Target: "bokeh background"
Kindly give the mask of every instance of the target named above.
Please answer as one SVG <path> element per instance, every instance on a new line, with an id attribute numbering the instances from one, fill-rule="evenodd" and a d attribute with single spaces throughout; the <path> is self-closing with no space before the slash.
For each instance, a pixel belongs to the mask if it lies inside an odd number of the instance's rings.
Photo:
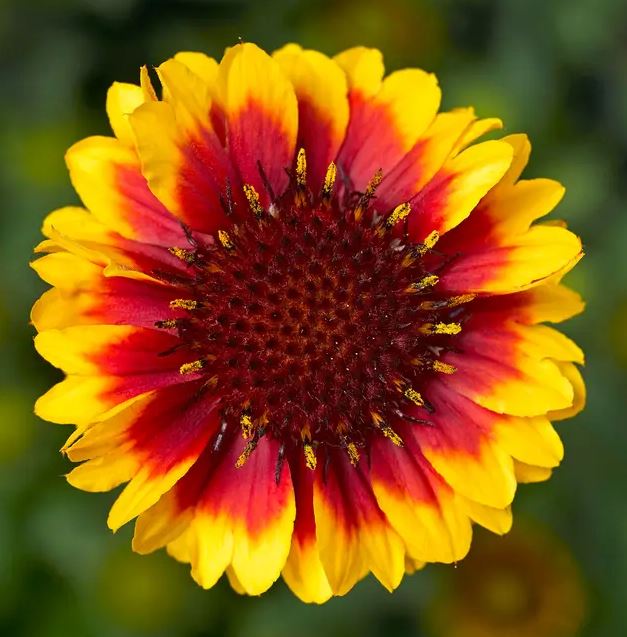
<path id="1" fill-rule="evenodd" d="M 627 417 L 627 2 L 623 0 L 204 0 L 1 0 L 0 13 L 0 635 L 15 637 L 139 637 L 143 636 L 206 637 L 358 636 L 363 637 L 620 637 L 627 621 Z M 417 65 L 439 74 L 446 107 L 474 104 L 481 116 L 501 115 L 509 132 L 528 131 L 535 148 L 527 175 L 559 178 L 569 191 L 558 212 L 584 239 L 587 256 L 568 281 L 587 298 L 588 310 L 564 328 L 586 348 L 589 405 L 577 419 L 558 425 L 566 447 L 566 460 L 548 484 L 522 486 L 515 504 L 515 533 L 505 540 L 478 531 L 476 551 L 457 567 L 431 567 L 408 578 L 392 596 L 368 578 L 348 596 L 317 608 L 300 604 L 281 583 L 261 599 L 240 598 L 223 583 L 209 593 L 196 588 L 184 567 L 160 554 L 142 558 L 130 553 L 130 528 L 111 536 L 104 522 L 114 494 L 84 494 L 69 487 L 62 477 L 69 467 L 57 452 L 69 431 L 32 417 L 32 402 L 58 376 L 34 354 L 27 311 L 43 287 L 27 264 L 45 213 L 75 200 L 63 163 L 64 149 L 83 136 L 108 133 L 104 109 L 105 90 L 113 80 L 136 81 L 140 64 L 158 64 L 178 50 L 202 50 L 217 56 L 240 36 L 271 49 L 291 40 L 332 53 L 358 43 L 382 48 L 389 69 Z"/>

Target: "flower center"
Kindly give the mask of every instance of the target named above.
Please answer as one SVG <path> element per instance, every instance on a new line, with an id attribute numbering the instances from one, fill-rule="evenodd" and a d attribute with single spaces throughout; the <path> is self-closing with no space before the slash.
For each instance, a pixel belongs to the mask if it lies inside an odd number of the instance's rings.
<path id="1" fill-rule="evenodd" d="M 176 326 L 182 339 L 201 357 L 181 368 L 181 373 L 203 374 L 221 398 L 224 424 L 240 427 L 252 451 L 260 435 L 271 435 L 289 448 L 303 446 L 307 463 L 314 467 L 317 447 L 325 444 L 344 447 L 354 463 L 371 435 L 385 435 L 398 445 L 403 443 L 393 429 L 394 420 L 412 418 L 404 412 L 410 405 L 428 406 L 419 389 L 426 375 L 435 371 L 455 371 L 437 358 L 460 327 L 459 323 L 446 320 L 466 298 L 448 299 L 434 294 L 436 271 L 444 258 L 432 250 L 435 234 L 423 244 L 411 244 L 399 228 L 410 209 L 406 203 L 382 217 L 370 206 L 380 177 L 376 175 L 365 193 L 346 193 L 342 196 L 330 197 L 335 167 L 330 166 L 325 189 L 315 197 L 296 176 L 285 194 L 264 211 L 252 186 L 244 187 L 252 212 L 206 247 L 196 247 L 195 251 L 171 250 L 198 271 L 190 299 L 175 300 L 172 305 L 186 314 L 162 327 Z"/>

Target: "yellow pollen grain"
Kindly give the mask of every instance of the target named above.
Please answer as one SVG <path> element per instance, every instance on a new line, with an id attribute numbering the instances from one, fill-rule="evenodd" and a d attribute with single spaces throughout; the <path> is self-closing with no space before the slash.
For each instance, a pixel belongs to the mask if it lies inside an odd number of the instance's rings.
<path id="1" fill-rule="evenodd" d="M 186 263 L 190 264 L 194 262 L 196 258 L 195 252 L 176 247 L 171 247 L 167 249 L 173 255 Z"/>
<path id="2" fill-rule="evenodd" d="M 252 185 L 248 184 L 244 184 L 243 189 L 245 196 L 249 204 L 251 210 L 254 216 L 258 219 L 263 216 L 263 209 L 260 203 L 260 199 L 259 195 L 256 190 Z M 231 249 L 232 245 L 231 242 L 231 246 L 225 246 L 227 249 Z M 224 245 L 224 242 L 221 237 L 220 239 Z"/>
<path id="3" fill-rule="evenodd" d="M 322 191 L 322 197 L 327 199 L 331 195 L 335 182 L 337 174 L 337 168 L 335 163 L 331 162 L 327 168 L 324 180 Z"/>
<path id="4" fill-rule="evenodd" d="M 411 205 L 408 203 L 402 203 L 396 207 L 388 217 L 385 222 L 385 224 L 388 229 L 391 228 L 399 222 L 403 220 L 410 214 L 411 210 Z"/>
<path id="5" fill-rule="evenodd" d="M 432 368 L 434 371 L 446 374 L 454 374 L 457 370 L 453 365 L 437 360 L 432 362 Z"/>
<path id="6" fill-rule="evenodd" d="M 254 439 L 248 442 L 246 446 L 238 458 L 235 464 L 235 468 L 239 468 L 243 467 L 246 462 L 249 458 L 252 453 L 255 449 L 257 445 L 257 441 L 258 440 Z"/>
<path id="7" fill-rule="evenodd" d="M 304 443 L 303 446 L 304 455 L 305 459 L 305 463 L 308 469 L 315 470 L 317 463 L 317 459 L 312 445 L 308 443 Z"/>
<path id="8" fill-rule="evenodd" d="M 306 187 L 307 161 L 306 158 L 305 148 L 300 148 L 297 155 L 296 164 L 296 182 L 299 187 L 302 188 Z"/>
<path id="9" fill-rule="evenodd" d="M 420 407 L 424 406 L 424 402 L 420 393 L 409 386 L 404 392 L 404 396 L 409 400 L 416 405 Z"/>
<path id="10" fill-rule="evenodd" d="M 253 428 L 253 424 L 252 420 L 250 416 L 247 412 L 243 412 L 240 418 L 240 423 L 242 430 L 242 435 L 244 439 L 251 438 Z"/>
<path id="11" fill-rule="evenodd" d="M 347 451 L 350 461 L 353 466 L 357 466 L 358 462 L 359 462 L 360 456 L 359 452 L 356 446 L 353 442 L 347 443 Z"/>
<path id="12" fill-rule="evenodd" d="M 440 322 L 435 324 L 431 323 L 425 323 L 418 329 L 421 333 L 429 335 L 433 334 L 444 335 L 455 335 L 461 332 L 461 325 L 458 323 L 446 323 Z"/>
<path id="13" fill-rule="evenodd" d="M 407 289 L 408 292 L 419 292 L 428 287 L 431 287 L 437 284 L 439 280 L 439 276 L 432 274 L 424 277 L 424 278 L 417 282 L 412 283 Z"/>
<path id="14" fill-rule="evenodd" d="M 158 321 L 155 323 L 156 327 L 163 329 L 172 329 L 177 327 L 177 323 L 176 319 L 168 319 L 166 320 Z"/>
<path id="15" fill-rule="evenodd" d="M 423 245 L 424 245 L 429 249 L 433 248 L 439 239 L 440 236 L 438 231 L 434 230 L 426 237 L 423 243 Z"/>
<path id="16" fill-rule="evenodd" d="M 189 363 L 186 363 L 180 366 L 179 371 L 181 375 L 191 374 L 202 370 L 205 365 L 205 361 L 201 359 L 201 360 L 194 361 Z"/>
<path id="17" fill-rule="evenodd" d="M 471 301 L 476 298 L 476 294 L 465 294 L 452 297 L 448 300 L 448 307 L 454 307 Z"/>
<path id="18" fill-rule="evenodd" d="M 404 443 L 401 437 L 390 427 L 387 425 L 381 426 L 381 430 L 385 437 L 389 439 L 395 446 L 402 447 Z"/>
<path id="19" fill-rule="evenodd" d="M 229 235 L 226 231 L 220 230 L 218 232 L 218 237 L 221 243 L 225 249 L 230 250 L 234 249 L 234 245 Z"/>
<path id="20" fill-rule="evenodd" d="M 177 309 L 192 310 L 196 309 L 200 306 L 197 301 L 192 299 L 177 299 L 170 301 L 169 306 L 172 309 Z"/>
<path id="21" fill-rule="evenodd" d="M 370 180 L 366 188 L 365 195 L 367 198 L 371 198 L 382 181 L 383 177 L 383 171 L 379 168 Z"/>

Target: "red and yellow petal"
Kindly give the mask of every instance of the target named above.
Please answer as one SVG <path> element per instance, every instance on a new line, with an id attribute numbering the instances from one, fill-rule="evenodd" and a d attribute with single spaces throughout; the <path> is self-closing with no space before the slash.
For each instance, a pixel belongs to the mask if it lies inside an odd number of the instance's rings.
<path id="1" fill-rule="evenodd" d="M 471 526 L 468 517 L 455 501 L 455 494 L 451 488 L 436 472 L 422 454 L 419 444 L 407 425 L 396 429 L 403 441 L 403 447 L 396 447 L 383 438 L 373 441 L 371 456 L 371 474 L 372 485 L 379 505 L 385 513 L 390 523 L 399 534 L 406 545 L 408 554 L 413 560 L 451 563 L 464 558 L 470 546 Z"/>
<path id="2" fill-rule="evenodd" d="M 409 225 L 408 230 L 413 240 L 421 241 L 434 231 L 442 235 L 461 223 L 472 211 L 481 199 L 502 177 L 511 164 L 513 153 L 511 145 L 501 141 L 489 141 L 472 146 L 446 162 L 426 186 L 410 200 L 412 211 L 409 217 Z"/>
<path id="3" fill-rule="evenodd" d="M 265 437 L 260 440 L 255 451 L 241 468 L 237 469 L 235 465 L 245 443 L 238 437 L 233 437 L 224 453 L 216 455 L 205 482 L 203 495 L 188 529 L 176 542 L 174 549 L 182 558 L 188 558 L 192 565 L 192 576 L 204 588 L 212 587 L 229 565 L 242 590 L 251 595 L 257 595 L 267 590 L 280 575 L 288 555 L 295 517 L 294 494 L 288 464 L 283 464 L 276 479 L 278 443 Z"/>
<path id="4" fill-rule="evenodd" d="M 349 118 L 349 107 L 346 76 L 337 63 L 317 51 L 305 50 L 298 46 L 292 44 L 284 47 L 272 55 L 293 85 L 298 103 L 298 130 L 297 147 L 306 150 L 308 183 L 315 193 L 321 190 L 327 168 L 335 158 L 344 139 Z"/>
<path id="5" fill-rule="evenodd" d="M 345 172 L 350 180 L 353 189 L 363 191 L 375 172 L 380 169 L 384 175 L 395 167 L 413 147 L 435 117 L 439 106 L 441 95 L 435 76 L 418 69 L 405 69 L 391 74 L 384 79 L 375 95 L 369 96 L 353 85 L 349 90 L 350 107 L 350 119 L 344 143 L 338 157 L 338 164 Z"/>
<path id="6" fill-rule="evenodd" d="M 105 137 L 89 137 L 72 146 L 66 154 L 66 161 L 73 185 L 86 207 L 106 226 L 124 237 L 165 246 L 179 245 L 184 240 L 182 230 L 170 213 L 151 193 L 144 177 L 140 171 L 139 161 L 134 149 L 113 138 Z"/>
<path id="7" fill-rule="evenodd" d="M 367 476 L 361 466 L 353 467 L 345 454 L 328 450 L 331 457 L 327 470 L 318 466 L 314 487 L 314 509 L 320 558 L 333 593 L 338 596 L 344 594 L 370 571 L 389 591 L 398 586 L 404 572 L 405 549 L 402 540 L 390 525 L 378 504 Z"/>
<path id="8" fill-rule="evenodd" d="M 321 561 L 317 541 L 316 526 L 313 505 L 314 472 L 305 466 L 304 458 L 300 458 L 298 462 L 291 465 L 291 470 L 295 493 L 296 515 L 290 551 L 282 575 L 286 583 L 297 597 L 307 603 L 322 603 L 331 597 L 333 593 Z"/>
<path id="9" fill-rule="evenodd" d="M 286 168 L 291 166 L 294 157 L 298 126 L 298 105 L 292 84 L 283 73 L 279 64 L 254 44 L 242 43 L 228 49 L 219 65 L 216 81 L 214 97 L 216 109 L 214 116 L 223 128 L 223 138 L 230 157 L 235 164 L 243 182 L 252 185 L 260 195 L 264 204 L 268 202 L 268 194 L 260 170 L 262 169 L 275 194 L 282 193 L 287 183 Z"/>

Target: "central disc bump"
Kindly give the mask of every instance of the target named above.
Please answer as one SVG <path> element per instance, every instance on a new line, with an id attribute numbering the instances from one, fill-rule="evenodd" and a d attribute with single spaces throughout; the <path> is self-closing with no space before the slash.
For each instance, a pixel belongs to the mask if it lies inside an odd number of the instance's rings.
<path id="1" fill-rule="evenodd" d="M 286 441 L 301 442 L 306 435 L 315 443 L 349 441 L 360 445 L 376 424 L 392 420 L 403 398 L 402 387 L 409 386 L 419 372 L 416 364 L 425 343 L 418 330 L 421 312 L 411 286 L 425 277 L 425 269 L 415 251 L 376 224 L 351 214 L 331 214 L 323 210 L 290 209 L 278 215 L 245 221 L 229 230 L 227 249 L 212 252 L 206 279 L 197 291 L 203 310 L 197 313 L 195 333 L 203 332 L 201 346 L 209 369 L 217 378 L 226 419 L 251 418 L 264 428 L 264 432 Z"/>

